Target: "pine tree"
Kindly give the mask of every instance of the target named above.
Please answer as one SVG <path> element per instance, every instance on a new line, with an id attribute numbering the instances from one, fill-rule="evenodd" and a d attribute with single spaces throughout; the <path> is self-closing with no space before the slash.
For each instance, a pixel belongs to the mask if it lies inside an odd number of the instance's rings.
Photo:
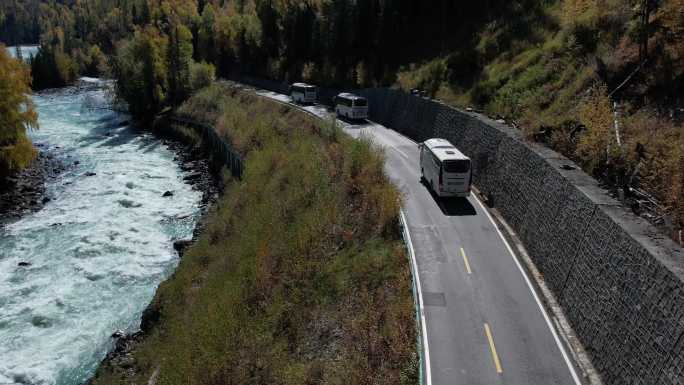
<path id="1" fill-rule="evenodd" d="M 167 57 L 169 73 L 169 80 L 170 102 L 175 105 L 180 104 L 188 95 L 190 87 L 190 66 L 192 62 L 193 47 L 192 44 L 192 35 L 189 29 L 180 23 L 174 23 L 169 32 L 169 40 Z"/>
<path id="2" fill-rule="evenodd" d="M 215 44 L 214 40 L 215 30 L 215 13 L 213 5 L 209 2 L 204 8 L 201 15 L 200 25 L 198 31 L 198 52 L 197 56 L 201 59 L 212 62 L 215 60 Z"/>

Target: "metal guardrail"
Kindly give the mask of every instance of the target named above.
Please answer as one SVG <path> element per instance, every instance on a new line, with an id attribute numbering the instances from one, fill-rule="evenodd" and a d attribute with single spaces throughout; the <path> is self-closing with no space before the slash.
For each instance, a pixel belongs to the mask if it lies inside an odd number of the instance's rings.
<path id="1" fill-rule="evenodd" d="M 432 385 L 429 358 L 429 354 L 424 306 L 417 262 L 407 222 L 403 210 L 400 213 L 400 219 L 402 227 L 402 233 L 407 248 L 413 279 L 413 283 L 412 288 L 414 300 L 417 326 L 418 330 L 417 337 L 417 343 L 419 355 L 419 380 L 420 385 Z"/>
<path id="2" fill-rule="evenodd" d="M 188 117 L 173 115 L 168 118 L 171 122 L 186 126 L 195 130 L 201 134 L 203 142 L 209 146 L 209 150 L 214 154 L 221 157 L 224 163 L 230 170 L 232 175 L 238 179 L 242 179 L 244 168 L 244 162 L 240 154 L 236 151 L 217 133 L 215 128 L 209 124 L 203 123 Z"/>

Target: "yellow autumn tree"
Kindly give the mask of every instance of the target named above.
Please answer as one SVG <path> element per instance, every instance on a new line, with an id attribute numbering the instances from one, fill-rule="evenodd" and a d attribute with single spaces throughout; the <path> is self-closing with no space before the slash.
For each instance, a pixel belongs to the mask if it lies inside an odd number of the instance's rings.
<path id="1" fill-rule="evenodd" d="M 31 79 L 30 72 L 26 65 L 18 60 L 11 57 L 4 45 L 0 44 L 0 180 L 28 166 L 35 157 L 36 153 L 30 140 L 26 134 L 27 129 L 37 127 L 37 115 L 30 97 L 30 85 Z"/>
<path id="2" fill-rule="evenodd" d="M 593 88 L 589 96 L 580 104 L 579 111 L 579 118 L 581 122 L 586 128 L 585 132 L 581 136 L 577 145 L 576 154 L 581 160 L 588 170 L 594 170 L 607 161 L 608 153 L 611 149 L 615 150 L 615 139 L 613 133 L 613 114 L 611 106 L 610 99 L 607 95 L 607 90 L 605 85 L 600 85 Z"/>

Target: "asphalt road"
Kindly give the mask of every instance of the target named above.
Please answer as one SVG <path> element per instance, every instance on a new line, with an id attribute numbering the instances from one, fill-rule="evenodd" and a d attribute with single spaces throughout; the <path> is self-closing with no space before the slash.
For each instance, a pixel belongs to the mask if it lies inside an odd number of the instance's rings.
<path id="1" fill-rule="evenodd" d="M 372 122 L 356 124 L 340 122 L 345 131 L 353 137 L 365 136 L 386 150 L 386 172 L 403 193 L 405 200 L 403 209 L 413 247 L 419 273 L 427 339 L 428 355 L 425 371 L 427 384 L 443 385 L 493 385 L 500 384 L 523 385 L 574 385 L 581 384 L 573 364 L 542 306 L 534 289 L 512 250 L 506 242 L 484 206 L 473 196 L 467 199 L 444 201 L 437 200 L 420 181 L 419 152 L 416 143 L 394 131 Z M 330 118 L 330 112 L 322 106 L 306 106 L 306 110 L 324 118 Z M 256 91 L 261 95 L 284 102 L 291 102 L 288 96 L 266 91 Z"/>

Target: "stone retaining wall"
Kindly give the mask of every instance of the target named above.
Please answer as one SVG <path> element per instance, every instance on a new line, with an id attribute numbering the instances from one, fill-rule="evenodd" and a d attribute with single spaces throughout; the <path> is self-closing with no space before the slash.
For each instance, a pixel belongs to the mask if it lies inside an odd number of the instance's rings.
<path id="1" fill-rule="evenodd" d="M 626 211 L 571 161 L 548 149 L 525 141 L 517 131 L 477 114 L 461 111 L 436 102 L 389 89 L 369 89 L 358 92 L 369 98 L 371 120 L 392 128 L 418 141 L 431 137 L 444 137 L 474 160 L 474 183 L 487 196 L 517 233 L 562 306 L 564 311 L 606 384 L 684 385 L 684 252 L 645 221 Z"/>

